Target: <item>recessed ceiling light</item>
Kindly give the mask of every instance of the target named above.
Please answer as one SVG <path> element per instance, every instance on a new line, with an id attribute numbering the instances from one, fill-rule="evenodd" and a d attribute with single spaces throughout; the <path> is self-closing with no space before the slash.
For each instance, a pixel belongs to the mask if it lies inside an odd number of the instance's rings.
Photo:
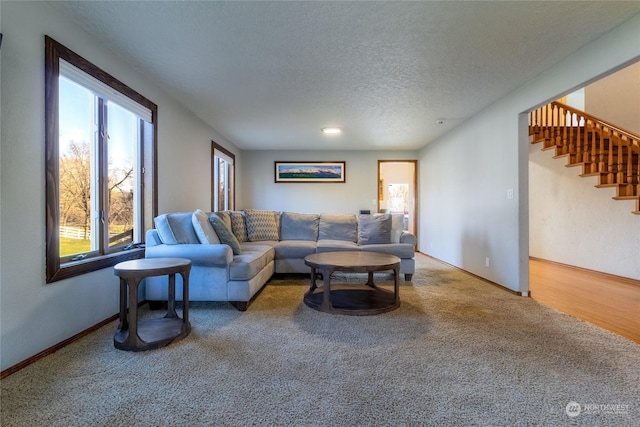
<path id="1" fill-rule="evenodd" d="M 339 134 L 342 132 L 341 128 L 335 127 L 326 127 L 321 129 L 321 131 L 325 134 Z"/>

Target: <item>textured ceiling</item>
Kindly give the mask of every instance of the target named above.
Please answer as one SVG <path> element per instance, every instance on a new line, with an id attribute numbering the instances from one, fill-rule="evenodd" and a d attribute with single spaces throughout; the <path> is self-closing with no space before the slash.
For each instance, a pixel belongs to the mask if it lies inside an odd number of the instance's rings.
<path id="1" fill-rule="evenodd" d="M 288 2 L 192 1 L 182 2 L 63 1 L 47 3 L 73 19 L 97 39 L 161 87 L 235 145 L 243 149 L 329 149 L 334 150 L 419 149 L 591 41 L 640 12 L 640 2 L 522 1 L 500 2 L 457 1 L 427 2 Z M 322 135 L 319 128 L 331 125 L 343 127 L 345 133 L 335 138 Z M 444 119 L 444 124 L 436 125 L 436 119 Z"/>

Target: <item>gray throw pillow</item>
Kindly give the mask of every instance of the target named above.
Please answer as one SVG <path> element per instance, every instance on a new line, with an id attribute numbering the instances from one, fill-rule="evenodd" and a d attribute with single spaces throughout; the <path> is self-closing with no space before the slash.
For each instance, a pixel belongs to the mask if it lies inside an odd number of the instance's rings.
<path id="1" fill-rule="evenodd" d="M 358 220 L 358 242 L 360 245 L 379 244 L 387 244 L 391 242 L 391 237 L 392 219 L 390 214 L 375 214 L 373 215 L 359 215 Z"/>
<path id="2" fill-rule="evenodd" d="M 210 214 L 209 221 L 213 227 L 220 241 L 220 243 L 229 245 L 232 250 L 234 255 L 241 255 L 241 249 L 240 244 L 238 240 L 234 235 L 225 225 L 221 219 L 215 214 Z"/>

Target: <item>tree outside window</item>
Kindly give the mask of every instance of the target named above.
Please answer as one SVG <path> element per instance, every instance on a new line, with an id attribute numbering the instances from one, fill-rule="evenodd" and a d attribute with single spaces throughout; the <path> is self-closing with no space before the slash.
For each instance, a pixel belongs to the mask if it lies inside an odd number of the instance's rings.
<path id="1" fill-rule="evenodd" d="M 155 190 L 156 141 L 155 137 L 157 106 L 95 66 L 50 38 L 46 36 L 46 74 L 47 224 L 47 283 L 113 265 L 122 260 L 143 257 L 143 251 L 136 245 L 143 241 L 145 229 L 151 226 L 150 220 L 157 214 Z"/>

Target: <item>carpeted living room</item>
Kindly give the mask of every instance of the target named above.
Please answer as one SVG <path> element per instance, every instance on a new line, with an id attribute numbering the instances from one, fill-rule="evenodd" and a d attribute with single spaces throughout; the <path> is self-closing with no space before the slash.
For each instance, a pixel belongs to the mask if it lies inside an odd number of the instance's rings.
<path id="1" fill-rule="evenodd" d="M 580 425 L 635 426 L 640 379 L 640 346 L 626 339 L 522 297 L 424 255 L 416 255 L 417 270 L 412 282 L 402 282 L 400 308 L 377 316 L 346 316 L 317 312 L 304 305 L 302 298 L 309 281 L 304 275 L 282 275 L 271 280 L 244 314 L 226 303 L 191 303 L 191 335 L 162 349 L 137 353 L 120 351 L 112 346 L 116 321 L 2 380 L 2 426 L 105 426 L 124 425 L 169 426 L 220 425 L 353 425 L 575 425 L 567 413 L 570 402 L 581 402 Z M 379 286 L 391 286 L 391 274 L 379 273 Z M 334 279 L 345 281 L 362 280 L 362 275 L 344 274 Z"/>
<path id="2" fill-rule="evenodd" d="M 0 1 L 0 426 L 573 426 L 636 426 L 640 417 L 640 111 L 640 4 L 636 1 L 146 1 Z M 617 142 L 617 154 L 599 153 L 597 178 L 565 166 L 563 160 L 580 160 L 575 153 L 552 151 L 543 125 L 547 107 L 578 92 L 586 100 L 585 117 L 604 117 L 627 131 Z M 136 341 L 135 327 L 164 322 L 166 311 L 171 338 Z M 564 123 L 587 142 L 587 118 Z M 178 290 L 165 279 L 178 267 Z M 552 307 L 559 301 L 588 315 Z M 163 274 L 148 276 L 157 261 Z"/>

